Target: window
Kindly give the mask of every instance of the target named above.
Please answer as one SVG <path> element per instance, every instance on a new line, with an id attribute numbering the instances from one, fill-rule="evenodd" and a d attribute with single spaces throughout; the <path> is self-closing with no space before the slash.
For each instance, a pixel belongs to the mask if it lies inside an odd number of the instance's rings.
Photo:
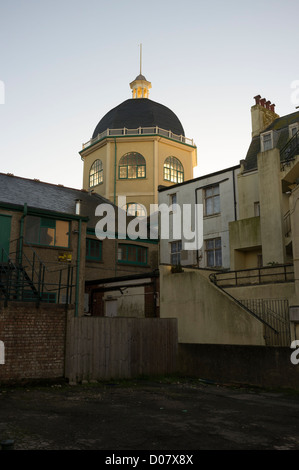
<path id="1" fill-rule="evenodd" d="M 134 152 L 130 152 L 121 157 L 119 164 L 119 179 L 131 179 L 146 178 L 146 162 L 144 158 L 141 154 Z"/>
<path id="2" fill-rule="evenodd" d="M 125 244 L 119 244 L 118 247 L 118 262 L 121 263 L 125 263 L 139 265 L 147 265 L 147 258 L 148 254 L 147 252 L 147 248 L 142 246 L 137 245 Z"/>
<path id="3" fill-rule="evenodd" d="M 206 216 L 218 214 L 220 213 L 220 197 L 219 184 L 209 187 L 204 190 L 204 206 L 205 214 Z"/>
<path id="4" fill-rule="evenodd" d="M 32 244 L 36 244 L 44 246 L 62 247 L 66 248 L 69 247 L 69 222 L 55 219 L 32 216 L 27 216 L 26 221 L 25 241 Z"/>
<path id="5" fill-rule="evenodd" d="M 254 202 L 254 215 L 255 217 L 260 216 L 260 203 L 258 202 Z"/>
<path id="6" fill-rule="evenodd" d="M 184 170 L 182 165 L 180 161 L 176 158 L 172 156 L 167 158 L 166 159 L 164 163 L 164 180 L 170 181 L 174 183 L 180 183 L 184 181 Z"/>
<path id="7" fill-rule="evenodd" d="M 100 160 L 96 160 L 92 165 L 90 170 L 89 177 L 89 187 L 93 187 L 99 184 L 103 183 L 103 168 L 102 161 Z"/>
<path id="8" fill-rule="evenodd" d="M 128 216 L 141 217 L 145 217 L 146 215 L 146 211 L 143 205 L 136 203 L 128 203 L 126 206 L 127 214 Z"/>
<path id="9" fill-rule="evenodd" d="M 263 147 L 262 145 L 263 151 L 266 151 L 272 148 L 272 137 L 271 133 L 267 133 L 262 136 L 263 142 Z"/>
<path id="10" fill-rule="evenodd" d="M 170 242 L 170 259 L 171 265 L 178 266 L 176 265 L 180 265 L 181 261 L 182 242 L 180 241 Z"/>
<path id="11" fill-rule="evenodd" d="M 86 260 L 90 260 L 101 261 L 102 259 L 102 241 L 95 239 L 86 238 Z"/>
<path id="12" fill-rule="evenodd" d="M 221 242 L 221 238 L 216 238 L 214 239 L 210 239 L 205 241 L 206 261 L 207 266 L 210 267 L 218 267 L 222 266 L 222 257 Z"/>
<path id="13" fill-rule="evenodd" d="M 289 126 L 289 138 L 292 138 L 298 131 L 299 127 L 298 123 L 295 123 Z"/>
<path id="14" fill-rule="evenodd" d="M 175 193 L 173 194 L 171 194 L 170 197 L 170 206 L 173 206 L 177 204 L 177 194 Z"/>
<path id="15" fill-rule="evenodd" d="M 268 150 L 272 149 L 276 146 L 279 135 L 276 131 L 272 130 L 271 130 L 260 135 L 261 143 L 261 152 L 264 152 Z"/>

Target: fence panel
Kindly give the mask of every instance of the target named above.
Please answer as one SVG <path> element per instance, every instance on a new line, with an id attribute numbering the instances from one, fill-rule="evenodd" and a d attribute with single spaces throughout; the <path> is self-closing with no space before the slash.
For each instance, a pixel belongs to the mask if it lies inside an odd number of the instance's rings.
<path id="1" fill-rule="evenodd" d="M 66 366 L 65 375 L 71 383 L 86 380 L 98 380 L 116 378 L 129 378 L 141 375 L 157 375 L 171 373 L 176 371 L 176 365 L 178 341 L 177 324 L 177 319 L 141 318 L 74 317 L 68 319 L 66 345 Z"/>

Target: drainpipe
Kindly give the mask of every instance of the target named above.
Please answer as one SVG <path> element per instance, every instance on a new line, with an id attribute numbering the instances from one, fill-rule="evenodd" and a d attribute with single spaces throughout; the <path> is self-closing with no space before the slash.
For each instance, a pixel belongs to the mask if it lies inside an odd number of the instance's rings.
<path id="1" fill-rule="evenodd" d="M 23 215 L 22 215 L 20 223 L 20 231 L 19 244 L 19 248 L 18 261 L 20 265 L 22 262 L 23 243 L 24 222 L 24 220 L 28 212 L 27 207 L 27 203 L 24 203 Z"/>
<path id="2" fill-rule="evenodd" d="M 196 252 L 197 266 L 199 269 L 199 251 L 197 246 Z M 198 200 L 197 195 L 198 197 L 197 192 L 198 188 L 195 188 L 195 204 L 197 204 Z M 195 224 L 196 222 L 196 214 L 195 216 Z M 196 231 L 196 228 L 195 229 Z"/>
<path id="3" fill-rule="evenodd" d="M 234 170 L 232 170 L 233 182 L 233 187 L 234 203 L 234 218 L 235 222 L 237 219 L 237 211 L 236 204 L 237 206 L 236 199 L 236 191 L 235 178 L 235 174 Z"/>
<path id="4" fill-rule="evenodd" d="M 80 284 L 79 280 L 80 270 L 80 257 L 81 241 L 81 237 L 82 221 L 83 220 L 79 219 L 78 241 L 77 250 L 77 268 L 76 283 L 76 287 L 75 306 L 75 317 L 78 317 L 79 297 L 79 288 Z"/>
<path id="5" fill-rule="evenodd" d="M 116 137 L 114 137 L 115 148 L 114 161 L 114 206 L 116 206 L 116 180 L 117 156 L 117 150 Z M 115 239 L 115 278 L 117 274 L 117 236 Z M 118 234 L 118 229 L 117 232 Z M 115 235 L 116 237 L 116 234 Z"/>
<path id="6" fill-rule="evenodd" d="M 114 163 L 114 205 L 116 205 L 116 170 L 117 154 L 117 150 L 116 137 L 114 137 L 115 148 Z"/>

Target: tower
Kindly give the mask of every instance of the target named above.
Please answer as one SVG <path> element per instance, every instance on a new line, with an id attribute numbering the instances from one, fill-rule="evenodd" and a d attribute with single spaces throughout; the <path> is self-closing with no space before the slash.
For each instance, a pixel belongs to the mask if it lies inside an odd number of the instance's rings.
<path id="1" fill-rule="evenodd" d="M 132 98 L 128 99 L 112 109 L 100 119 L 89 141 L 83 145 L 80 155 L 84 163 L 83 178 L 83 189 L 90 190 L 99 194 L 117 205 L 119 196 L 126 196 L 127 208 L 130 215 L 144 215 L 145 209 L 149 215 L 151 204 L 158 204 L 158 185 L 169 186 L 193 178 L 193 169 L 197 163 L 197 150 L 193 140 L 186 137 L 181 122 L 173 111 L 161 104 L 149 99 L 150 82 L 142 75 L 140 65 L 140 74 L 129 84 L 132 91 Z"/>

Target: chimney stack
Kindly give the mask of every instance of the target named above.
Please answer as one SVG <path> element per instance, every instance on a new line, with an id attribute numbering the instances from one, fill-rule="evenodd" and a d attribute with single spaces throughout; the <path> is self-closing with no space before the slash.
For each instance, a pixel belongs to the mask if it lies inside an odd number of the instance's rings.
<path id="1" fill-rule="evenodd" d="M 76 202 L 76 215 L 80 215 L 81 211 L 81 202 L 83 202 L 79 199 L 77 199 Z"/>
<path id="2" fill-rule="evenodd" d="M 279 117 L 275 112 L 275 104 L 271 104 L 271 102 L 265 98 L 261 98 L 261 95 L 257 95 L 254 97 L 255 101 L 255 105 L 251 109 L 252 131 L 252 137 L 258 136 L 261 132 L 269 126 L 273 121 Z"/>

